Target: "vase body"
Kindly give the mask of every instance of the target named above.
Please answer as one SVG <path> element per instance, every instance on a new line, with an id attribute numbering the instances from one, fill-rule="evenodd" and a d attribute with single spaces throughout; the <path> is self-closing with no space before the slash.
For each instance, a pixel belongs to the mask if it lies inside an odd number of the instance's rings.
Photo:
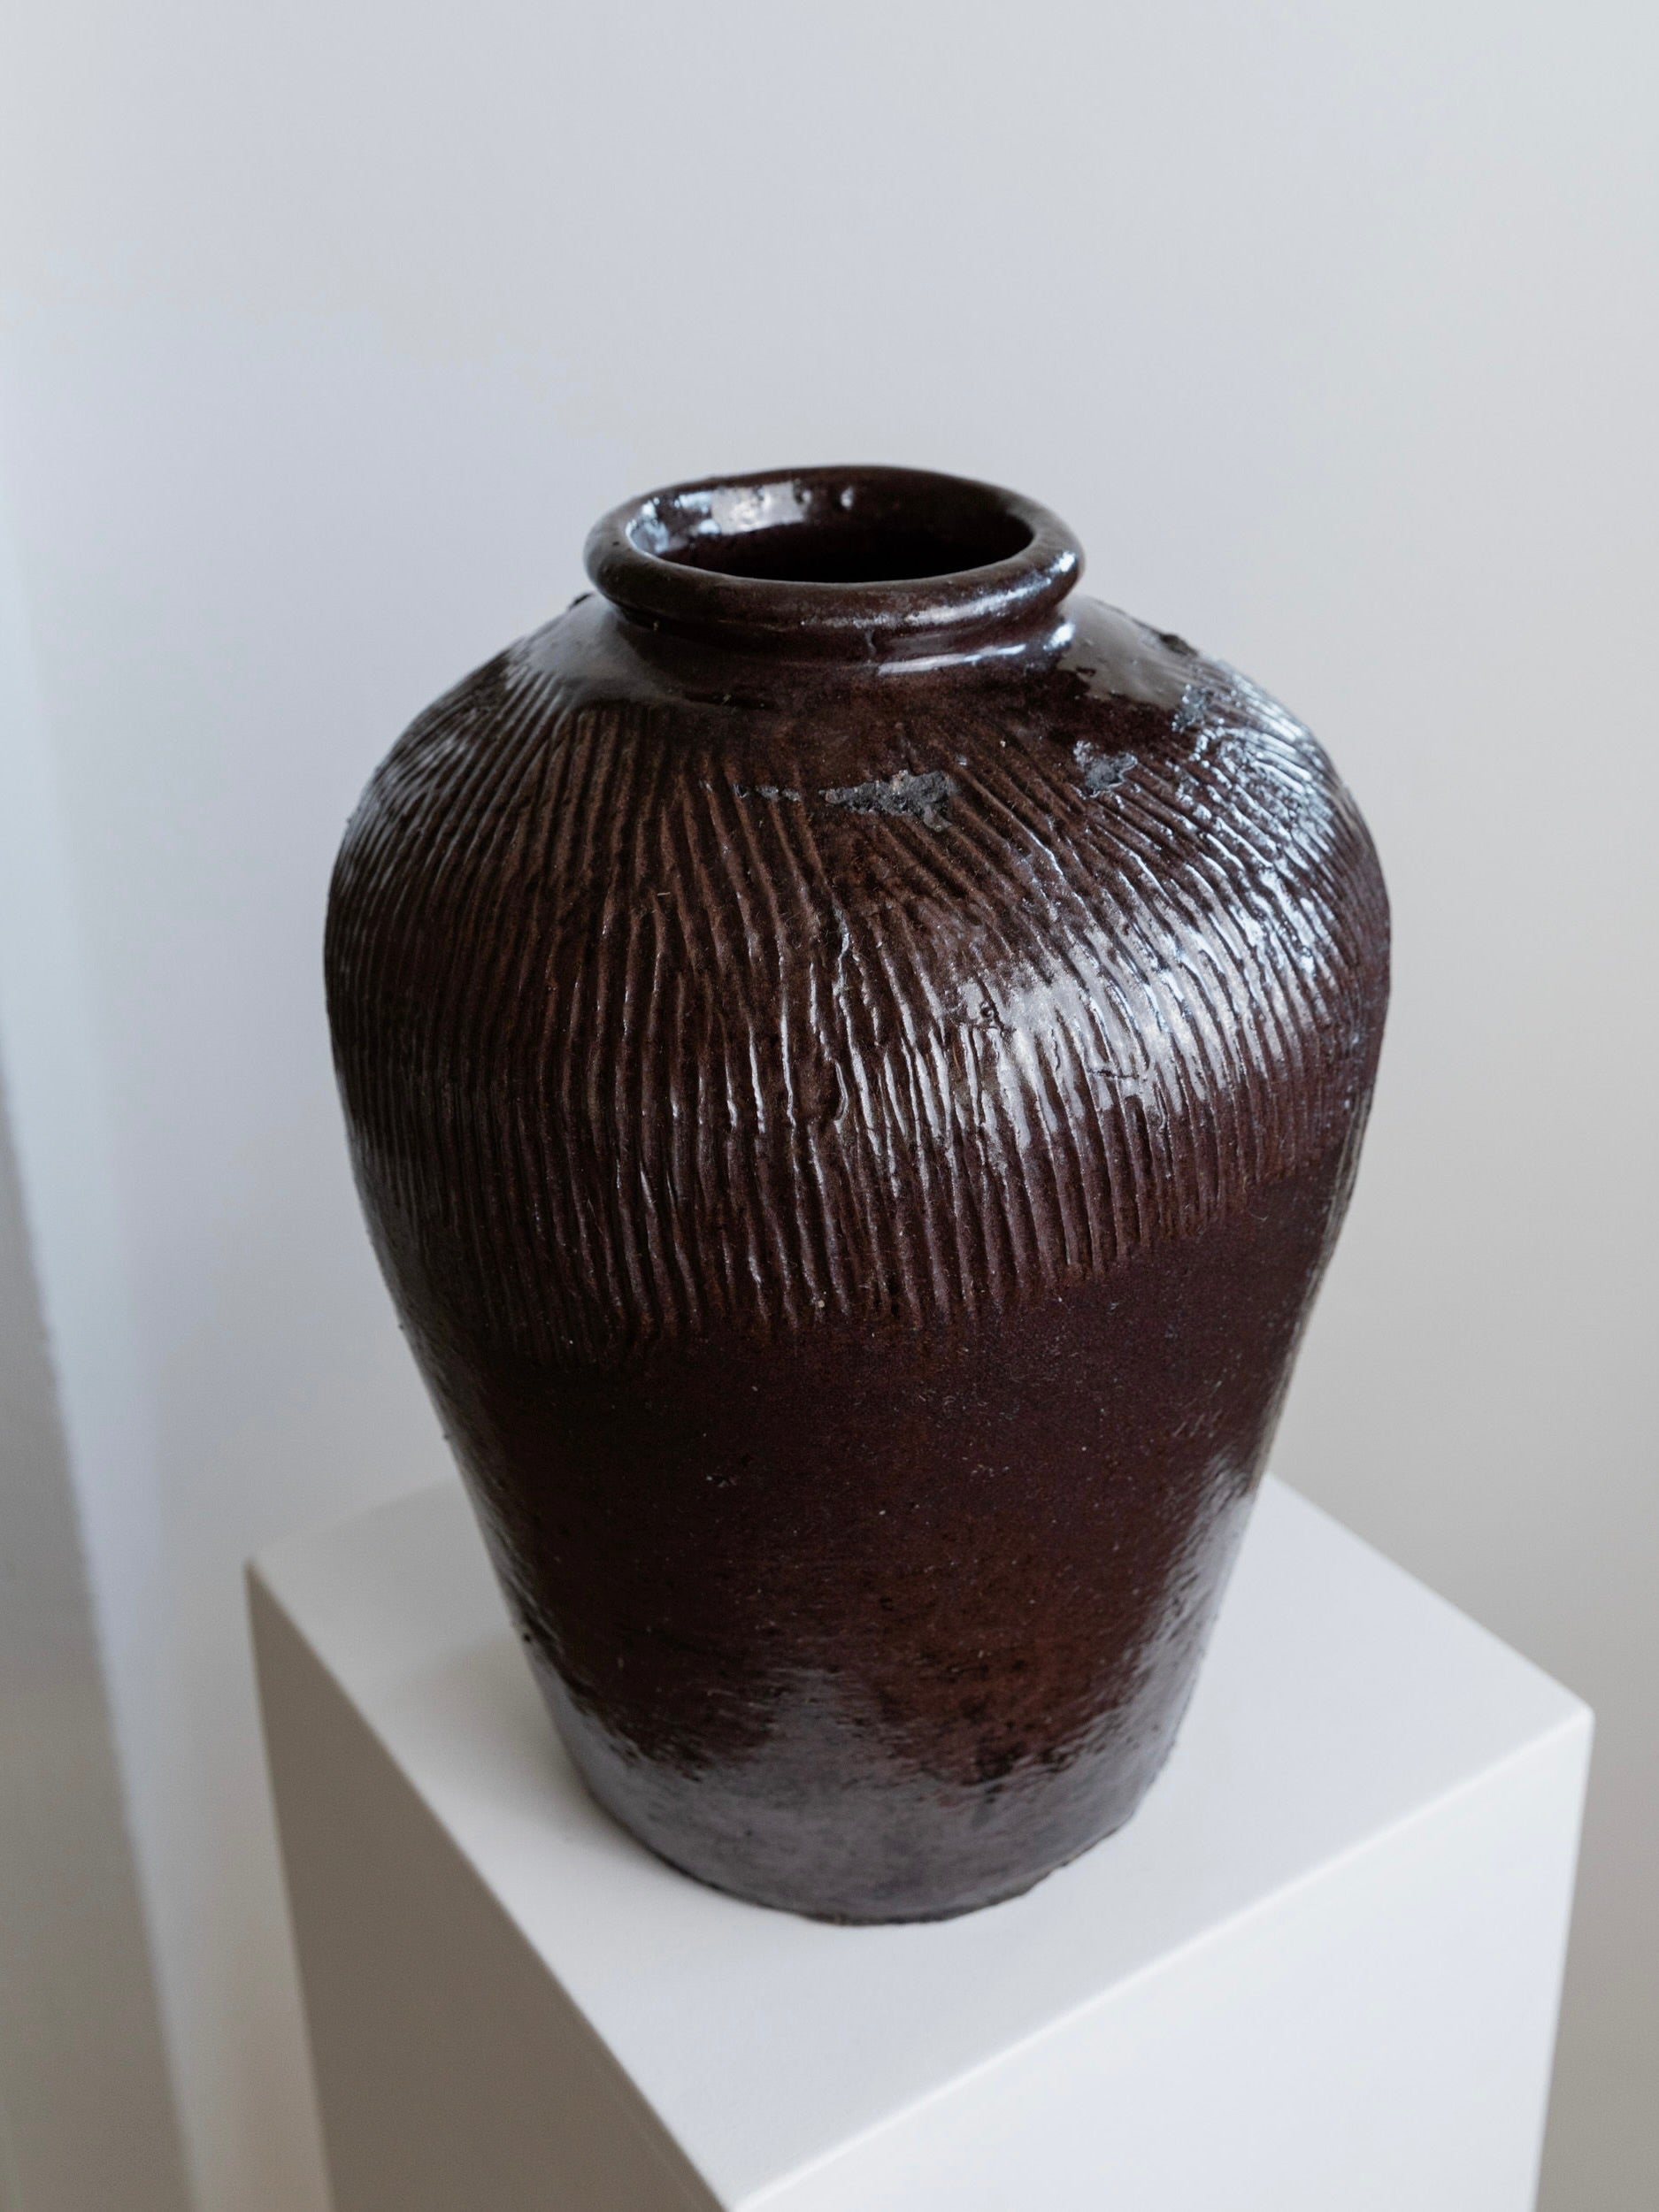
<path id="1" fill-rule="evenodd" d="M 1353 1175 L 1376 1064 L 1386 993 L 1386 902 L 1356 810 L 1309 733 L 1235 672 L 1078 593 L 1075 545 L 1043 510 L 987 488 L 904 472 L 826 470 L 676 489 L 607 518 L 588 548 L 599 590 L 480 670 L 417 722 L 380 767 L 348 831 L 332 894 L 326 957 L 336 1057 L 357 1179 L 378 1252 L 560 1732 L 595 1795 L 643 1841 L 684 1870 L 754 1900 L 841 1920 L 937 1917 L 1012 1895 L 1128 1818 L 1173 1741 Z"/>

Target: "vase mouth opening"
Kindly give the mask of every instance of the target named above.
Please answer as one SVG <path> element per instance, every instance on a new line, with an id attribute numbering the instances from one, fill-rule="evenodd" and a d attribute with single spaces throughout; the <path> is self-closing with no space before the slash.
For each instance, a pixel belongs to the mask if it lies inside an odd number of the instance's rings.
<path id="1" fill-rule="evenodd" d="M 937 472 L 892 467 L 844 466 L 772 471 L 677 484 L 622 504 L 599 521 L 588 541 L 585 562 L 595 585 L 627 618 L 652 627 L 819 658 L 898 659 L 1023 646 L 1046 627 L 1082 572 L 1082 550 L 1064 523 L 1035 502 L 994 486 Z"/>

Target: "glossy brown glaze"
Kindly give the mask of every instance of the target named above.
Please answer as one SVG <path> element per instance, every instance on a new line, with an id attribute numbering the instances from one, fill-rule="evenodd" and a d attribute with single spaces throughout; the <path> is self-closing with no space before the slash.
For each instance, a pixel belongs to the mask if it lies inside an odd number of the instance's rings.
<path id="1" fill-rule="evenodd" d="M 899 471 L 824 469 L 681 488 L 617 511 L 588 542 L 597 593 L 489 664 L 418 721 L 379 771 L 346 836 L 331 904 L 326 960 L 338 1064 L 359 1182 L 379 1252 L 561 1730 L 596 1796 L 664 1858 L 746 1897 L 840 1919 L 940 1916 L 1016 1893 L 1127 1819 L 1166 1755 L 1185 1705 L 1357 1156 L 1386 1002 L 1386 905 L 1373 850 L 1353 804 L 1309 733 L 1236 672 L 1074 592 L 1081 555 L 1046 511 L 990 488 Z"/>

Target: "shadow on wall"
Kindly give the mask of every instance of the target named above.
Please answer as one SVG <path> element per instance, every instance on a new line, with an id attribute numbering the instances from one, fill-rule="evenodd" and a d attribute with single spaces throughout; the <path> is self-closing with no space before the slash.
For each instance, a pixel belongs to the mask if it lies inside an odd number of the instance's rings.
<path id="1" fill-rule="evenodd" d="M 188 2199 L 61 1425 L 38 1302 L 3 1090 L 0 1094 L 0 2211 L 183 2212 Z"/>

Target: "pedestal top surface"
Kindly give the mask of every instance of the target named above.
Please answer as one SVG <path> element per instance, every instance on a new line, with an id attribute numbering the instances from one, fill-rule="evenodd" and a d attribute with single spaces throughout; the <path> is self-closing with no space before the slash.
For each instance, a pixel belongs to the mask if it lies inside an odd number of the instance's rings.
<path id="1" fill-rule="evenodd" d="M 1256 1508 L 1195 1696 L 1171 1763 L 1131 1825 L 1018 1900 L 944 1924 L 844 1929 L 749 1905 L 699 1886 L 655 1860 L 592 1803 L 559 1747 L 509 1624 L 462 1492 L 442 1485 L 273 1549 L 257 1574 L 466 1857 L 698 2166 L 733 2200 L 760 2191 L 1115 1992 L 1417 1819 L 1558 1730 L 1582 1725 L 1583 1708 L 1548 1678 L 1294 1494 L 1269 1479 Z"/>

